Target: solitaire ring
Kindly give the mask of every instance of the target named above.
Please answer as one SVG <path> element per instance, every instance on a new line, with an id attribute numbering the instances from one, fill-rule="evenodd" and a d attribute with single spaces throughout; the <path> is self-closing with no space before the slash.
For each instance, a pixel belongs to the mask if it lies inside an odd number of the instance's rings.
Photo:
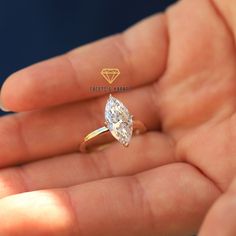
<path id="1" fill-rule="evenodd" d="M 123 103 L 111 95 L 110 95 L 107 101 L 105 108 L 105 123 L 104 121 L 105 126 L 97 129 L 85 136 L 79 148 L 81 152 L 89 152 L 95 150 L 99 150 L 103 149 L 106 145 L 115 140 L 119 141 L 123 146 L 128 147 L 132 136 L 146 132 L 146 127 L 141 121 L 135 120 Z"/>

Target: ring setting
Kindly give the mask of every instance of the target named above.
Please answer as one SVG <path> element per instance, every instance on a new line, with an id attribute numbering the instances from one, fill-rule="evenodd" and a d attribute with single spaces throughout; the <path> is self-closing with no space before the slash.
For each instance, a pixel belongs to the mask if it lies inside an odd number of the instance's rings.
<path id="1" fill-rule="evenodd" d="M 105 106 L 105 119 L 104 126 L 86 135 L 83 141 L 80 145 L 80 152 L 87 152 L 94 148 L 99 149 L 106 145 L 112 141 L 111 137 L 113 137 L 113 141 L 115 139 L 124 146 L 127 147 L 129 146 L 133 134 L 145 133 L 146 128 L 142 122 L 134 119 L 133 115 L 131 115 L 129 111 L 125 105 L 119 100 L 111 95 L 110 95 Z"/>

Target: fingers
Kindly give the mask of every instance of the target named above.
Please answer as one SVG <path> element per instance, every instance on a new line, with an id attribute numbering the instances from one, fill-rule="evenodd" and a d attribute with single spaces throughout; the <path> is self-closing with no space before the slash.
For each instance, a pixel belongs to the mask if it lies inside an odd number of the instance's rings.
<path id="1" fill-rule="evenodd" d="M 90 92 L 90 86 L 104 86 L 109 84 L 101 77 L 100 72 L 103 68 L 119 68 L 121 74 L 115 83 L 116 86 L 126 86 L 133 87 L 154 81 L 164 72 L 167 55 L 167 35 L 165 21 L 163 15 L 159 15 L 150 18 L 136 25 L 121 35 L 113 36 L 82 47 L 63 55 L 29 67 L 18 72 L 9 77 L 4 84 L 1 93 L 2 104 L 6 108 L 13 111 L 22 111 L 41 108 L 61 104 L 100 95 L 101 93 Z"/>
<path id="2" fill-rule="evenodd" d="M 207 215 L 200 232 L 199 236 L 212 236 L 210 235 L 219 236 L 235 236 L 236 234 L 236 227 L 235 223 L 236 213 L 236 180 L 231 186 L 229 190 L 221 197 L 216 202 L 211 209 Z"/>
<path id="3" fill-rule="evenodd" d="M 29 235 L 33 232 L 37 235 L 81 235 L 85 236 L 96 235 L 125 235 L 129 236 L 136 235 L 190 235 L 196 231 L 205 213 L 209 206 L 215 199 L 218 195 L 217 189 L 202 175 L 197 170 L 186 164 L 173 164 L 155 169 L 133 177 L 122 177 L 97 181 L 72 187 L 67 189 L 38 191 L 11 196 L 0 200 L 0 218 L 4 219 L 1 224 L 0 229 L 0 235 Z"/>
<path id="4" fill-rule="evenodd" d="M 169 138 L 158 132 L 154 132 L 138 136 L 134 138 L 132 143 L 128 149 L 123 147 L 118 143 L 117 143 L 101 152 L 97 152 L 90 154 L 71 154 L 30 163 L 25 165 L 0 170 L 0 198 L 17 193 L 42 189 L 57 188 L 66 187 L 100 179 L 118 176 L 131 175 L 160 166 L 174 162 L 174 146 Z"/>
<path id="5" fill-rule="evenodd" d="M 55 155 L 59 155 L 71 152 L 78 152 L 79 144 L 88 133 L 104 125 L 104 108 L 106 103 L 107 97 L 102 97 L 95 100 L 91 100 L 50 109 L 18 114 L 1 118 L 0 129 L 1 134 L 6 134 L 4 139 L 0 139 L 1 154 L 3 158 L 0 159 L 0 166 L 5 166 L 13 164 L 36 160 L 42 158 Z M 158 103 L 154 99 L 153 88 L 149 87 L 150 86 L 134 90 L 126 94 L 120 94 L 115 97 L 119 98 L 127 106 L 132 114 L 146 125 L 148 129 L 158 128 L 159 119 L 156 105 L 151 103 Z M 12 149 L 17 150 L 17 152 L 12 152 Z"/>

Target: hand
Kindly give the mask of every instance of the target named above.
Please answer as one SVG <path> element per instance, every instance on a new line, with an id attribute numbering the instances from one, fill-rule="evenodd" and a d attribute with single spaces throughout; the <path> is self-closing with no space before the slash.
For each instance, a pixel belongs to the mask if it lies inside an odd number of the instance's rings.
<path id="1" fill-rule="evenodd" d="M 236 133 L 235 96 L 236 81 L 235 27 L 233 1 L 207 0 L 183 0 L 163 14 L 156 15 L 143 21 L 121 34 L 113 36 L 79 48 L 66 54 L 32 66 L 15 73 L 6 80 L 1 92 L 2 103 L 6 108 L 19 113 L 1 118 L 0 129 L 2 136 L 0 143 L 1 150 L 0 191 L 0 235 L 56 235 L 111 236 L 191 235 L 197 232 L 209 208 L 214 204 L 199 235 L 235 235 L 236 228 L 234 222 L 236 212 L 234 199 L 236 194 L 231 190 L 227 191 L 235 176 L 236 171 L 235 140 Z M 118 86 L 129 86 L 132 91 L 114 95 L 126 104 L 133 115 L 144 122 L 149 131 L 145 134 L 133 138 L 130 147 L 126 149 L 116 142 L 103 151 L 86 154 L 77 153 L 78 145 L 87 133 L 101 126 L 104 119 L 103 109 L 108 95 L 89 91 L 91 86 L 104 86 L 105 82 L 98 74 L 103 67 L 115 67 L 120 69 L 121 75 L 114 84 Z M 230 204 L 231 214 L 225 213 Z"/>

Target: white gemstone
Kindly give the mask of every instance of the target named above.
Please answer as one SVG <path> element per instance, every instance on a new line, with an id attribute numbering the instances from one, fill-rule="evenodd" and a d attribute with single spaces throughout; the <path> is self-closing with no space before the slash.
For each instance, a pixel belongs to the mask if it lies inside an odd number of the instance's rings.
<path id="1" fill-rule="evenodd" d="M 108 127 L 112 135 L 121 143 L 126 146 L 128 145 L 131 139 L 133 130 L 133 124 L 132 117 L 127 109 L 122 102 L 115 98 L 110 95 L 105 108 L 105 119 Z"/>

